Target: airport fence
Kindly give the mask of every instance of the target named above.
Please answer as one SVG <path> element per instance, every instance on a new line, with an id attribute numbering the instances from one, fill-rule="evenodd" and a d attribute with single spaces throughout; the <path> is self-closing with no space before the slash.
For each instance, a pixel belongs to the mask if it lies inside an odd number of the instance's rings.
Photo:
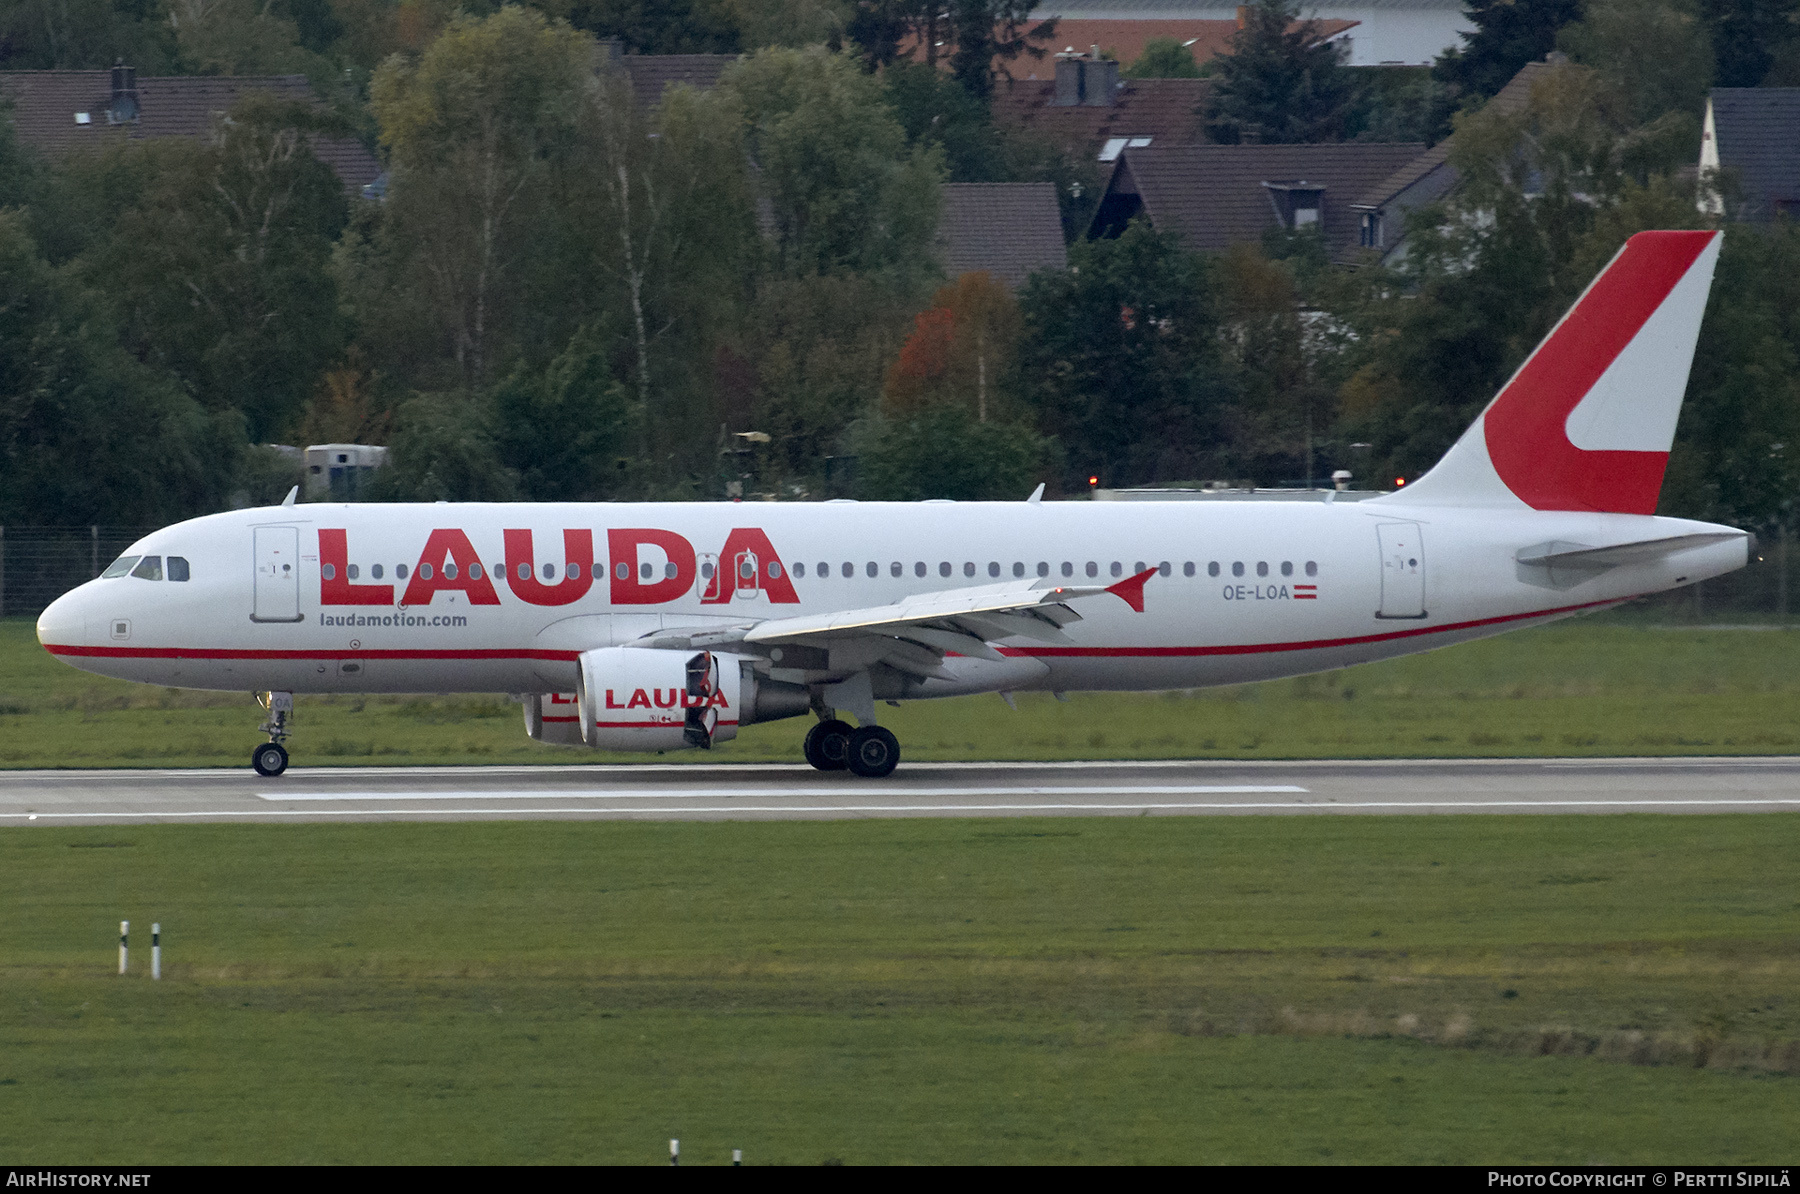
<path id="1" fill-rule="evenodd" d="M 99 575 L 124 549 L 155 528 L 118 526 L 41 527 L 0 525 L 0 616 L 35 616 L 63 593 Z"/>
<path id="2" fill-rule="evenodd" d="M 0 525 L 0 616 L 35 616 L 63 593 L 97 576 L 111 561 L 154 527 L 109 526 L 37 527 Z M 1760 559 L 1734 573 L 1671 592 L 1641 599 L 1628 607 L 1635 615 L 1660 622 L 1715 623 L 1739 617 L 1786 619 L 1800 606 L 1800 547 L 1789 533 L 1764 535 L 1759 546 Z"/>

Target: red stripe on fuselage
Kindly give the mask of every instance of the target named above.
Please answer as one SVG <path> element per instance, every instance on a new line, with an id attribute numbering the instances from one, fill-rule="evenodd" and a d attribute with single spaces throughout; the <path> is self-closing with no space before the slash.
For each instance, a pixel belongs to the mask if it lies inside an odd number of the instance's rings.
<path id="1" fill-rule="evenodd" d="M 1172 647 L 1001 647 L 1000 652 L 1008 657 L 1121 658 L 1195 657 L 1303 651 L 1376 643 L 1542 618 L 1617 604 L 1630 598 L 1618 598 L 1429 627 L 1417 627 L 1371 635 L 1274 643 Z M 45 650 L 56 655 L 109 658 L 236 660 L 272 660 L 392 659 L 438 661 L 505 660 L 510 659 L 567 662 L 577 661 L 580 652 L 529 649 L 519 650 L 497 649 L 489 650 L 293 651 L 69 646 L 45 643 Z"/>

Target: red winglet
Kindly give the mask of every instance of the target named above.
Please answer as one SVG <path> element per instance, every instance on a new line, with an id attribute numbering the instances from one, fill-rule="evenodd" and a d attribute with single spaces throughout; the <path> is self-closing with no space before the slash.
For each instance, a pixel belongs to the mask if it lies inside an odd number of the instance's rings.
<path id="1" fill-rule="evenodd" d="M 1158 569 L 1153 567 L 1108 587 L 1106 591 L 1118 595 L 1136 612 L 1144 613 L 1144 586 L 1148 579 L 1157 573 Z"/>

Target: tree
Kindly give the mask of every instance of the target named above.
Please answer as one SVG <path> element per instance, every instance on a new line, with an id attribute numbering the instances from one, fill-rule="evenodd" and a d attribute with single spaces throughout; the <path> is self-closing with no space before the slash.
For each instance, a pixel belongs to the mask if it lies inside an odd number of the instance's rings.
<path id="1" fill-rule="evenodd" d="M 909 52 L 917 52 L 926 66 L 936 69 L 941 59 L 948 59 L 954 77 L 970 95 L 984 99 L 991 94 L 997 72 L 1005 71 L 1021 57 L 1043 59 L 1056 31 L 1055 17 L 1031 25 L 1029 18 L 1038 0 L 892 0 L 858 0 L 845 30 L 870 68 L 888 66 Z"/>
<path id="2" fill-rule="evenodd" d="M 1216 450 L 1222 410 L 1230 395 L 1218 350 L 1218 323 L 1210 271 L 1203 257 L 1182 248 L 1174 237 L 1135 220 L 1117 240 L 1079 241 L 1071 247 L 1069 270 L 1034 274 L 1022 292 L 1021 388 L 1024 399 L 1037 409 L 1040 427 L 1061 441 L 1074 476 L 1100 475 L 1108 484 L 1126 485 L 1195 476 Z"/>
<path id="3" fill-rule="evenodd" d="M 548 15 L 601 38 L 619 38 L 629 52 L 645 54 L 734 53 L 746 48 L 740 37 L 739 21 L 731 0 L 534 0 L 534 6 Z"/>
<path id="4" fill-rule="evenodd" d="M 584 99 L 594 84 L 592 39 L 536 12 L 508 6 L 486 19 L 458 17 L 415 63 L 397 56 L 385 62 L 373 80 L 371 100 L 392 165 L 385 234 L 391 259 L 401 272 L 390 284 L 399 288 L 421 288 L 434 299 L 435 319 L 464 385 L 483 385 L 496 365 L 496 341 L 507 329 L 505 315 L 517 310 L 504 300 L 535 245 L 532 224 L 555 166 L 571 152 Z"/>
<path id="5" fill-rule="evenodd" d="M 321 72 L 318 57 L 301 46 L 299 30 L 293 22 L 276 14 L 268 3 L 257 3 L 253 0 L 166 0 L 169 24 L 174 32 L 179 62 L 186 72 L 201 74 L 254 75 Z"/>
<path id="6" fill-rule="evenodd" d="M 373 500 L 416 501 L 509 501 L 517 495 L 516 477 L 503 465 L 495 445 L 495 413 L 490 403 L 459 394 L 416 396 L 401 407 L 387 465 L 375 474 L 369 497 Z"/>
<path id="7" fill-rule="evenodd" d="M 518 372 L 496 387 L 492 406 L 496 459 L 517 478 L 520 497 L 540 501 L 595 501 L 617 496 L 627 483 L 641 481 L 640 470 L 631 464 L 640 444 L 638 425 L 644 413 L 631 399 L 630 391 L 616 380 L 604 349 L 609 338 L 594 329 L 584 329 L 541 374 Z"/>
<path id="8" fill-rule="evenodd" d="M 882 399 L 883 412 L 897 416 L 948 403 L 974 414 L 977 422 L 987 423 L 991 411 L 998 413 L 1013 385 L 1020 328 L 1019 311 L 1010 291 L 982 270 L 965 274 L 933 295 L 932 307 L 916 317 L 914 329 L 888 373 Z"/>
<path id="9" fill-rule="evenodd" d="M 1528 62 L 1541 61 L 1555 47 L 1558 31 L 1581 18 L 1584 0 L 1465 0 L 1464 9 L 1476 31 L 1460 35 L 1464 45 L 1446 50 L 1433 66 L 1433 75 L 1465 99 L 1486 99 L 1498 93 Z"/>
<path id="10" fill-rule="evenodd" d="M 174 32 L 153 0 L 14 0 L 0 7 L 0 70 L 104 69 L 121 57 L 147 74 L 164 73 L 172 67 L 176 56 Z"/>
<path id="11" fill-rule="evenodd" d="M 1027 427 L 1013 422 L 980 422 L 964 407 L 942 404 L 901 417 L 877 421 L 865 433 L 858 446 L 859 494 L 869 500 L 1018 500 L 1043 478 L 1052 447 Z"/>
<path id="12" fill-rule="evenodd" d="M 939 70 L 923 64 L 901 60 L 886 67 L 881 75 L 885 96 L 906 135 L 908 143 L 916 147 L 937 147 L 941 152 L 950 182 L 1013 181 L 1008 139 L 993 125 L 988 105 Z"/>
<path id="13" fill-rule="evenodd" d="M 1723 87 L 1800 86 L 1800 30 L 1800 0 L 1702 0 L 1701 7 L 1710 30 L 1711 47 L 1717 70 L 1716 85 Z M 1772 79 L 1771 74 L 1787 67 L 1786 78 Z"/>
<path id="14" fill-rule="evenodd" d="M 765 49 L 728 69 L 721 84 L 741 109 L 747 145 L 773 225 L 773 248 L 778 268 L 790 274 L 876 272 L 911 281 L 931 271 L 929 243 L 936 230 L 943 170 L 939 155 L 926 146 L 907 149 L 903 130 L 884 100 L 880 82 L 858 70 L 852 59 L 815 47 L 802 50 Z"/>
<path id="15" fill-rule="evenodd" d="M 1201 78 L 1202 72 L 1191 50 L 1176 38 L 1154 38 L 1147 43 L 1142 54 L 1121 72 L 1128 78 Z"/>
<path id="16" fill-rule="evenodd" d="M 1353 79 L 1341 66 L 1341 48 L 1323 40 L 1316 22 L 1296 21 L 1294 0 L 1261 0 L 1244 10 L 1244 25 L 1232 35 L 1230 52 L 1216 58 L 1216 82 L 1207 109 L 1207 135 L 1217 143 L 1303 143 L 1344 139 L 1358 97 Z"/>
<path id="17" fill-rule="evenodd" d="M 348 335 L 328 263 L 346 215 L 342 185 L 308 149 L 308 137 L 337 127 L 315 110 L 252 93 L 230 111 L 211 144 L 171 139 L 124 145 L 116 153 L 137 184 L 73 264 L 117 318 L 121 340 L 136 357 L 170 373 L 210 411 L 241 413 L 253 441 L 271 441 L 289 432 L 322 376 L 342 352 Z"/>
<path id="18" fill-rule="evenodd" d="M 90 318 L 97 298 L 41 260 L 18 212 L 0 211 L 0 344 L 9 348 L 0 354 L 0 524 L 38 524 L 168 522 L 222 506 L 243 441 L 241 425 L 229 416 L 210 418 L 174 384 L 120 350 L 104 323 Z"/>
<path id="19" fill-rule="evenodd" d="M 1594 68 L 1624 102 L 1626 119 L 1643 126 L 1673 112 L 1684 118 L 1697 142 L 1700 117 L 1713 74 L 1713 49 L 1695 0 L 1589 0 L 1585 18 L 1563 29 L 1557 41 L 1579 62 Z"/>

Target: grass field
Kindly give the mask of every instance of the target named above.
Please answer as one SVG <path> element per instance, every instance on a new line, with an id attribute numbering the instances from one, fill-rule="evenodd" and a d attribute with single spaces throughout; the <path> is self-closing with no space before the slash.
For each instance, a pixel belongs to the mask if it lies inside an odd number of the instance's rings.
<path id="1" fill-rule="evenodd" d="M 1325 675 L 1189 693 L 1074 695 L 1064 704 L 1045 694 L 1022 694 L 1016 714 L 994 696 L 914 703 L 881 711 L 909 759 L 1110 758 L 1201 757 L 1242 758 L 1793 753 L 1800 749 L 1800 634 L 1788 629 L 1656 628 L 1617 618 L 1579 620 Z M 107 680 L 63 665 L 40 650 L 28 620 L 0 621 L 0 767 L 244 765 L 262 718 L 247 694 L 196 693 Z M 580 762 L 612 757 L 533 743 L 523 733 L 519 707 L 500 697 L 373 697 L 299 698 L 296 732 L 289 744 L 296 765 Z M 798 760 L 806 719 L 750 727 L 717 753 L 679 752 L 670 760 Z"/>
<path id="2" fill-rule="evenodd" d="M 1800 817 L 1210 819 L 682 824 L 523 823 L 9 829 L 0 841 L 0 1157 L 24 1162 L 660 1162 L 677 1136 L 687 1162 L 774 1162 L 1786 1162 L 1800 1150 Z M 115 975 L 114 933 L 121 917 L 134 923 L 134 973 Z M 165 925 L 165 980 L 149 982 L 146 929 Z"/>

